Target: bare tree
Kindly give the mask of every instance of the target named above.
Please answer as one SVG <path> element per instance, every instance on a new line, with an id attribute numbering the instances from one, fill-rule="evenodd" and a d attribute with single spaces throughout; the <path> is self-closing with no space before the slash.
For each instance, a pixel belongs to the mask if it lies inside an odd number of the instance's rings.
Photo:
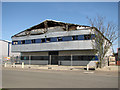
<path id="1" fill-rule="evenodd" d="M 118 38 L 117 31 L 117 25 L 113 24 L 113 22 L 107 22 L 106 24 L 105 19 L 105 18 L 101 16 L 97 16 L 93 19 L 92 19 L 88 17 L 87 18 L 92 27 L 93 28 L 95 29 L 94 33 L 95 31 L 95 36 L 92 40 L 92 43 L 95 42 L 95 44 L 92 44 L 94 49 L 95 49 L 95 54 L 98 54 L 98 58 L 100 62 L 99 61 L 100 65 L 100 69 L 102 66 L 102 64 L 104 60 L 106 54 L 113 44 L 114 41 Z"/>

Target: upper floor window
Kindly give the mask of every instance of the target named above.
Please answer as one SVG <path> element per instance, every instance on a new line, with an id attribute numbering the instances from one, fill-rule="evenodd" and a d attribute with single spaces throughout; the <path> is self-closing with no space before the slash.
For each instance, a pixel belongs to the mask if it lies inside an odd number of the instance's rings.
<path id="1" fill-rule="evenodd" d="M 18 43 L 18 41 L 13 41 L 13 45 L 17 45 Z"/>
<path id="2" fill-rule="evenodd" d="M 18 41 L 18 44 L 21 44 L 21 41 Z"/>
<path id="3" fill-rule="evenodd" d="M 42 44 L 43 43 L 47 41 L 45 39 L 41 39 Z"/>
<path id="4" fill-rule="evenodd" d="M 58 37 L 57 40 L 58 41 L 62 41 L 62 37 Z"/>
<path id="5" fill-rule="evenodd" d="M 36 38 L 35 43 L 41 43 L 41 39 L 37 39 Z"/>
<path id="6" fill-rule="evenodd" d="M 32 42 L 30 43 L 35 43 L 35 39 L 34 39 L 30 41 Z"/>
<path id="7" fill-rule="evenodd" d="M 46 38 L 38 39 L 27 40 L 15 41 L 12 42 L 13 45 L 20 44 L 25 44 L 38 43 L 52 42 L 56 42 L 59 41 L 57 42 L 62 41 L 66 41 L 79 40 L 90 40 L 95 37 L 95 34 L 88 34 L 86 35 L 81 35 L 71 36 L 57 37 Z"/>
<path id="8" fill-rule="evenodd" d="M 21 44 L 25 44 L 25 40 L 23 40 L 22 39 Z"/>
<path id="9" fill-rule="evenodd" d="M 72 36 L 65 36 L 67 37 L 63 37 L 62 40 L 65 41 L 71 41 L 72 40 Z"/>
<path id="10" fill-rule="evenodd" d="M 57 37 L 52 37 L 54 38 L 50 38 L 50 42 L 57 42 Z"/>
<path id="11" fill-rule="evenodd" d="M 46 38 L 46 42 L 50 42 L 50 38 Z"/>
<path id="12" fill-rule="evenodd" d="M 31 40 L 25 40 L 25 44 L 31 44 Z"/>
<path id="13" fill-rule="evenodd" d="M 91 39 L 91 35 L 84 35 L 84 40 L 90 40 Z"/>
<path id="14" fill-rule="evenodd" d="M 78 40 L 84 40 L 84 35 L 79 35 L 78 38 Z"/>
<path id="15" fill-rule="evenodd" d="M 78 40 L 78 36 L 72 36 L 72 40 Z"/>

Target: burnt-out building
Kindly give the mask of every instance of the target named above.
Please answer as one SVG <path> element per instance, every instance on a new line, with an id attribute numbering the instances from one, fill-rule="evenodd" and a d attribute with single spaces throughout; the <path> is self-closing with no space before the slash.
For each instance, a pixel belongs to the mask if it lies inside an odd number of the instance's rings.
<path id="1" fill-rule="evenodd" d="M 98 61 L 98 59 L 97 55 L 95 55 L 94 51 L 95 51 L 92 45 L 93 44 L 91 40 L 94 36 L 95 38 L 95 33 L 101 33 L 94 28 L 89 26 L 75 24 L 67 23 L 51 20 L 46 20 L 41 23 L 30 28 L 12 36 L 12 52 L 20 52 L 21 54 L 21 60 L 25 62 L 27 64 L 34 64 L 45 65 L 49 64 L 54 65 L 86 65 L 91 62 Z"/>

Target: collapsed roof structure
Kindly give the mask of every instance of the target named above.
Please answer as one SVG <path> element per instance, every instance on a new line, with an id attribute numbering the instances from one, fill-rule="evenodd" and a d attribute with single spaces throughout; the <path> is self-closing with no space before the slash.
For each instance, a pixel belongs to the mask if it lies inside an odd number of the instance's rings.
<path id="1" fill-rule="evenodd" d="M 47 32 L 49 28 L 54 27 L 54 28 L 57 27 L 62 27 L 62 30 L 65 31 L 75 30 L 80 29 L 84 29 L 82 28 L 86 29 L 84 28 L 89 28 L 90 26 L 81 25 L 68 23 L 61 22 L 53 20 L 47 20 L 43 21 L 43 22 L 39 24 L 29 28 L 17 34 L 16 34 L 13 36 L 11 37 L 16 37 L 28 35 L 38 35 L 43 34 Z"/>

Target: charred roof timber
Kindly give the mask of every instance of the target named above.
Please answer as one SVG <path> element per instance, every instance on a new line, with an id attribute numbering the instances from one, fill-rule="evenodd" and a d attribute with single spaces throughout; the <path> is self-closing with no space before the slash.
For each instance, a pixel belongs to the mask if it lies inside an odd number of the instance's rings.
<path id="1" fill-rule="evenodd" d="M 77 29 L 77 26 L 82 27 L 89 27 L 91 26 L 86 26 L 82 25 L 74 24 L 61 22 L 52 20 L 46 20 L 44 21 L 43 22 L 39 24 L 29 28 L 30 29 L 27 29 L 17 34 L 16 34 L 13 36 L 11 37 L 18 37 L 19 35 L 20 34 L 24 32 L 25 32 L 26 35 L 30 35 L 28 34 L 32 35 L 30 32 L 30 31 L 38 29 L 44 29 L 42 33 L 42 31 L 38 33 L 37 33 L 34 35 L 46 33 L 48 29 L 48 28 L 53 27 L 59 26 L 63 27 L 63 29 L 64 31 L 75 30 Z M 21 35 L 19 36 L 23 36 L 25 35 Z"/>

